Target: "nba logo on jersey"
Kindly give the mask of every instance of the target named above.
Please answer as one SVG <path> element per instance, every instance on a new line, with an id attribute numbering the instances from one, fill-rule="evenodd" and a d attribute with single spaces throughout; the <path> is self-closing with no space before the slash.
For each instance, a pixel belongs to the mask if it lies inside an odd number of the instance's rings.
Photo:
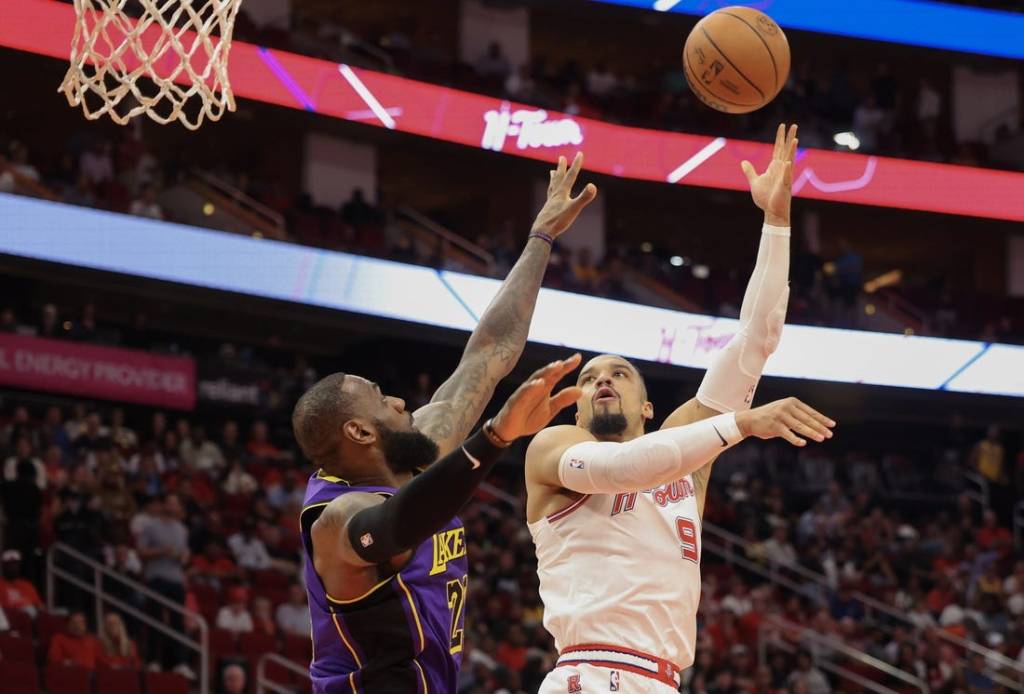
<path id="1" fill-rule="evenodd" d="M 609 690 L 616 692 L 620 690 L 620 678 L 619 671 L 613 669 L 610 673 L 610 679 Z"/>
<path id="2" fill-rule="evenodd" d="M 567 684 L 567 690 L 568 694 L 578 694 L 582 692 L 582 688 L 580 680 L 581 676 L 578 674 L 574 674 L 569 676 Z"/>

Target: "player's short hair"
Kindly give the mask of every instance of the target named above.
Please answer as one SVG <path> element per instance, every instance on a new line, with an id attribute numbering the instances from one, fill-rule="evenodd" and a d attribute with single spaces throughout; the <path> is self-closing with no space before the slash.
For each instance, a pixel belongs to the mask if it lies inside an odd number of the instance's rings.
<path id="1" fill-rule="evenodd" d="M 323 378 L 303 394 L 296 404 L 292 416 L 292 422 L 294 435 L 305 456 L 310 460 L 318 464 L 337 450 L 340 444 L 342 423 L 353 415 L 353 398 L 342 390 L 347 374 L 338 372 Z"/>

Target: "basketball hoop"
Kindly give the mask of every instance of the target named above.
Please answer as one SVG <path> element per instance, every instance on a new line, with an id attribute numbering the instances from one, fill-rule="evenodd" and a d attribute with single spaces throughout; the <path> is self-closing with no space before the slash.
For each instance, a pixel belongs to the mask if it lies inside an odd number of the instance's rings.
<path id="1" fill-rule="evenodd" d="M 93 121 L 107 115 L 122 126 L 142 112 L 161 125 L 178 119 L 187 129 L 196 130 L 206 118 L 216 122 L 226 110 L 235 111 L 235 104 L 228 77 L 228 60 L 235 17 L 242 0 L 73 0 L 77 18 L 71 50 L 70 67 L 60 88 L 71 106 L 82 106 L 85 117 Z"/>

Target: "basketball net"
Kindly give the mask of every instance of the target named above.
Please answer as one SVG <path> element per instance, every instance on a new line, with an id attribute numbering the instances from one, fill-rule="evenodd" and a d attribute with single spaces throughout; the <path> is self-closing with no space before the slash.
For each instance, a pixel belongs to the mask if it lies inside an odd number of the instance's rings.
<path id="1" fill-rule="evenodd" d="M 107 115 L 122 126 L 142 112 L 161 125 L 178 119 L 187 129 L 196 130 L 206 118 L 216 122 L 226 110 L 235 111 L 235 104 L 228 77 L 228 60 L 235 17 L 242 0 L 73 0 L 77 18 L 71 50 L 70 65 L 60 89 L 74 108 L 81 105 L 86 118 L 95 120 Z"/>

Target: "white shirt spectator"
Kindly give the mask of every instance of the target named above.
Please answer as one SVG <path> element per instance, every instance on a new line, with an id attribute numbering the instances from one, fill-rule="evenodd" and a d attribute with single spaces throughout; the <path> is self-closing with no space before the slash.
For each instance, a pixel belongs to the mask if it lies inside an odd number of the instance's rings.
<path id="1" fill-rule="evenodd" d="M 750 598 L 746 595 L 742 595 L 728 594 L 721 602 L 721 608 L 730 611 L 737 617 L 741 617 L 750 612 L 753 606 Z"/>
<path id="2" fill-rule="evenodd" d="M 0 171 L 0 192 L 12 193 L 15 188 L 15 182 L 14 177 L 8 170 Z"/>
<path id="3" fill-rule="evenodd" d="M 216 627 L 222 629 L 236 633 L 245 633 L 252 632 L 254 628 L 252 617 L 243 605 L 240 609 L 234 606 L 227 605 L 220 608 L 216 618 Z"/>
<path id="4" fill-rule="evenodd" d="M 923 121 L 938 118 L 941 112 L 941 95 L 927 83 L 923 83 L 918 94 L 917 109 L 917 115 L 919 120 Z"/>
<path id="5" fill-rule="evenodd" d="M 89 150 L 84 153 L 80 160 L 80 171 L 87 176 L 90 181 L 94 184 L 101 184 L 113 180 L 114 175 L 112 158 L 109 152 L 102 152 L 94 150 Z"/>
<path id="6" fill-rule="evenodd" d="M 224 457 L 219 447 L 211 441 L 205 440 L 197 446 L 191 439 L 187 439 L 179 446 L 179 454 L 183 463 L 192 465 L 198 470 L 206 472 L 219 472 L 224 465 Z"/>
<path id="7" fill-rule="evenodd" d="M 139 538 L 147 526 L 155 520 L 155 516 L 145 511 L 140 511 L 133 517 L 129 523 L 129 529 L 133 537 Z"/>
<path id="8" fill-rule="evenodd" d="M 238 564 L 243 568 L 251 570 L 263 570 L 271 567 L 271 559 L 263 542 L 257 537 L 252 535 L 246 536 L 241 533 L 236 533 L 228 539 L 228 544 Z"/>
<path id="9" fill-rule="evenodd" d="M 289 602 L 280 604 L 276 611 L 276 620 L 279 628 L 286 633 L 303 636 L 310 634 L 311 622 L 310 611 L 307 604 L 297 605 Z"/>
<path id="10" fill-rule="evenodd" d="M 47 483 L 47 476 L 45 467 L 41 461 L 35 456 L 28 460 L 35 470 L 35 481 L 40 490 L 45 490 Z M 6 481 L 11 482 L 17 480 L 17 469 L 19 461 L 19 457 L 13 456 L 4 461 L 3 476 Z"/>
<path id="11" fill-rule="evenodd" d="M 255 492 L 258 488 L 258 484 L 255 478 L 249 473 L 240 467 L 234 467 L 229 473 L 223 484 L 223 491 L 227 494 L 231 495 L 248 494 Z"/>

